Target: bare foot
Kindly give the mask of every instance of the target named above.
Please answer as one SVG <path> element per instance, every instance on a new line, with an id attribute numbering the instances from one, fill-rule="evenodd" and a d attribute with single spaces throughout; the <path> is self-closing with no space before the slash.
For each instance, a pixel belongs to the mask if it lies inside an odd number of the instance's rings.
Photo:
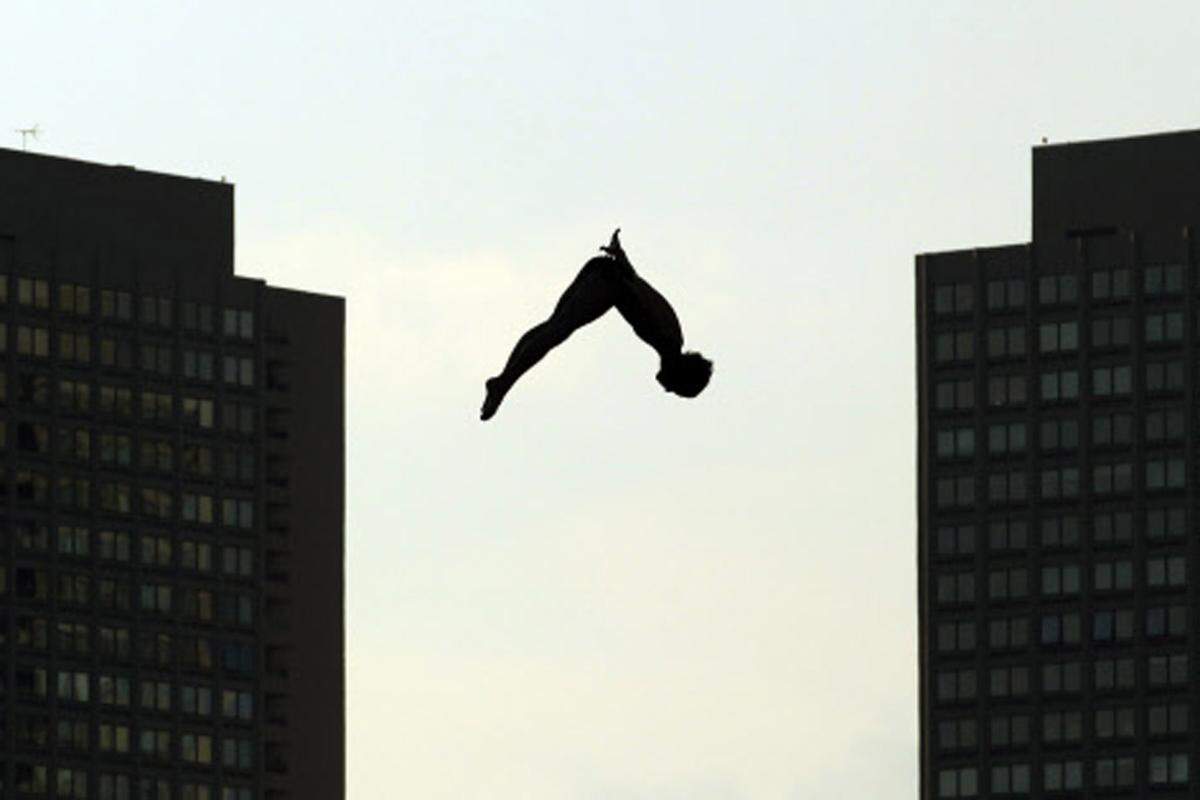
<path id="1" fill-rule="evenodd" d="M 485 383 L 487 393 L 481 411 L 481 420 L 485 421 L 490 419 L 495 414 L 503 399 L 509 387 L 505 386 L 499 377 L 495 377 L 487 380 Z"/>

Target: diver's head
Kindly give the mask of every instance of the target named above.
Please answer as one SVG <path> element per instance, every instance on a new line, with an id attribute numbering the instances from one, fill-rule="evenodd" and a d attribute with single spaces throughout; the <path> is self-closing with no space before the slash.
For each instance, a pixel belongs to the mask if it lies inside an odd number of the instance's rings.
<path id="1" fill-rule="evenodd" d="M 702 392 L 708 384 L 712 373 L 713 363 L 696 352 L 687 352 L 662 360 L 656 379 L 665 390 L 684 397 L 693 398 Z"/>

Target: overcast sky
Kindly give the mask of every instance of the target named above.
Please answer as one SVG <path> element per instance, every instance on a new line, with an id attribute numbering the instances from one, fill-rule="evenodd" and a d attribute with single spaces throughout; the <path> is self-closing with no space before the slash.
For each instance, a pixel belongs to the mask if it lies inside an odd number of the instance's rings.
<path id="1" fill-rule="evenodd" d="M 718 3 L 438 2 L 6 2 L 0 53 L 0 143 L 20 146 L 13 129 L 39 123 L 45 134 L 32 148 L 53 154 L 236 182 L 238 274 L 347 297 L 349 402 L 348 631 L 351 797 L 633 800 L 917 796 L 913 254 L 1029 239 L 1030 147 L 1045 135 L 1052 143 L 1200 126 L 1200 19 L 1193 2 Z M 499 370 L 518 334 L 545 315 L 574 273 L 619 224 L 633 264 L 677 306 L 687 341 L 717 364 L 710 390 L 692 402 L 664 394 L 654 382 L 655 357 L 614 314 L 576 336 L 517 385 L 492 423 L 478 422 L 483 379 Z"/>

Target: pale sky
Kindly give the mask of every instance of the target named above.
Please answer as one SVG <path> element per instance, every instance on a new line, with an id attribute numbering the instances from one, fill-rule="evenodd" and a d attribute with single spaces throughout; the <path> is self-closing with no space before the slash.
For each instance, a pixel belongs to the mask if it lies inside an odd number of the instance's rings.
<path id="1" fill-rule="evenodd" d="M 40 152 L 236 182 L 238 274 L 348 298 L 348 571 L 349 785 L 351 797 L 715 800 L 833 797 L 916 798 L 917 762 L 913 257 L 918 252 L 1028 240 L 1031 146 L 1045 135 L 1052 143 L 1200 126 L 1200 18 L 1193 2 L 697 3 L 625 2 L 26 2 L 5 3 L 0 61 L 0 143 L 20 146 L 13 128 L 41 125 Z M 633 264 L 677 306 L 688 344 L 716 361 L 711 388 L 693 402 L 664 394 L 654 382 L 655 357 L 614 314 L 576 336 L 518 384 L 492 423 L 478 422 L 483 379 L 499 370 L 518 334 L 545 316 L 574 273 L 619 224 Z"/>

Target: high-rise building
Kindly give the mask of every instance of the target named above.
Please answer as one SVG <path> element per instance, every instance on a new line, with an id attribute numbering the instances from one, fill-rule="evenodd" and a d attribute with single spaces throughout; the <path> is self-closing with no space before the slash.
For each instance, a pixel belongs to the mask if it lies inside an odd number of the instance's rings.
<path id="1" fill-rule="evenodd" d="M 1197 718 L 1200 562 L 1198 363 L 1200 340 L 1200 131 L 1038 147 L 1034 151 L 1031 243 L 927 254 L 916 257 L 919 425 L 919 570 L 921 798 L 1192 798 L 1200 795 L 1200 722 Z"/>
<path id="2" fill-rule="evenodd" d="M 85 800 L 335 800 L 344 796 L 343 487 L 343 300 L 278 288 L 233 272 L 233 187 L 220 183 L 0 150 L 0 680 L 0 797 Z"/>

